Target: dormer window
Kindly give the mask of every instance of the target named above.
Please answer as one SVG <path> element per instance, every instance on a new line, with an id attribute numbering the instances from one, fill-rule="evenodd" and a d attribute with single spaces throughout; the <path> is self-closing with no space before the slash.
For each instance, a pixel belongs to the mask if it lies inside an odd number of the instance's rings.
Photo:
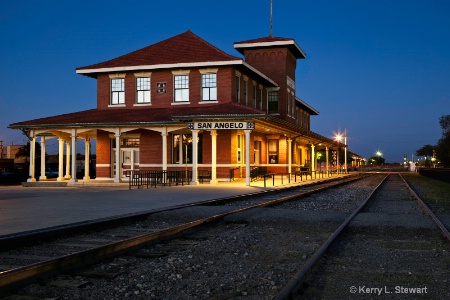
<path id="1" fill-rule="evenodd" d="M 111 79 L 111 104 L 114 105 L 125 104 L 124 82 L 126 80 L 123 78 L 118 78 L 114 79 Z"/>

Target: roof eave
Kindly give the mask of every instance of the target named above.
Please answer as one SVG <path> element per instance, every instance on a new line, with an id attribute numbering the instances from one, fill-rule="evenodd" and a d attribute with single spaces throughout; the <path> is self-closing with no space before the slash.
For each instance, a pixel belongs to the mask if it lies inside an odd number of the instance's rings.
<path id="1" fill-rule="evenodd" d="M 234 44 L 234 48 L 242 54 L 244 49 L 247 48 L 276 47 L 283 46 L 293 46 L 293 48 L 297 51 L 294 51 L 296 55 L 297 58 L 301 58 L 302 59 L 306 58 L 306 54 L 304 52 L 298 45 L 294 40 L 289 40 L 288 41 L 284 41 L 262 42 L 258 42 L 240 43 L 236 43 Z"/>

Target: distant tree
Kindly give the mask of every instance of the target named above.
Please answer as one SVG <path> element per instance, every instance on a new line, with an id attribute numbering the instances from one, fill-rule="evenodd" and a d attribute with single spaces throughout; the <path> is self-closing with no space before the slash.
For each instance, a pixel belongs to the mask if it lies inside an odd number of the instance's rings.
<path id="1" fill-rule="evenodd" d="M 450 131 L 450 115 L 444 115 L 446 116 L 441 116 L 439 120 L 439 123 L 443 131 L 443 133 L 444 135 Z"/>
<path id="2" fill-rule="evenodd" d="M 419 156 L 430 156 L 430 158 L 433 154 L 433 149 L 434 149 L 437 147 L 432 145 L 427 144 L 427 145 L 422 146 L 420 149 L 416 150 L 416 155 Z"/>
<path id="3" fill-rule="evenodd" d="M 30 142 L 26 142 L 28 143 L 24 146 L 20 147 L 16 153 L 15 158 L 24 158 L 28 165 L 29 161 L 30 151 Z M 40 156 L 40 143 L 35 143 L 36 148 L 35 150 L 35 154 L 36 158 L 39 158 Z"/>
<path id="4" fill-rule="evenodd" d="M 383 157 L 379 156 L 373 156 L 369 158 L 368 163 L 369 164 L 375 165 L 377 166 L 384 165 L 385 163 L 385 159 Z"/>
<path id="5" fill-rule="evenodd" d="M 436 155 L 438 160 L 442 166 L 446 167 L 450 167 L 450 131 L 447 131 L 443 136 L 438 142 L 436 149 Z"/>

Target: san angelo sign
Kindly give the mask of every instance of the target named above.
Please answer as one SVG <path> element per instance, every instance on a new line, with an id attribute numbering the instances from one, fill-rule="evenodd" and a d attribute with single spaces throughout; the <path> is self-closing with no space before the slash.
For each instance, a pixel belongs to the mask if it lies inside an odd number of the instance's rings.
<path id="1" fill-rule="evenodd" d="M 215 130 L 226 129 L 230 130 L 233 129 L 252 130 L 256 127 L 255 126 L 254 122 L 196 122 L 194 123 L 189 123 L 188 125 L 188 129 L 195 130 Z"/>

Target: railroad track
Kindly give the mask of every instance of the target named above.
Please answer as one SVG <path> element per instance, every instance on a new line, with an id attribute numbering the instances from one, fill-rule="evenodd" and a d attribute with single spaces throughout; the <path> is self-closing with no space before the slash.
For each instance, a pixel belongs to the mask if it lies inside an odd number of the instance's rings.
<path id="1" fill-rule="evenodd" d="M 274 299 L 328 299 L 380 297 L 387 300 L 396 297 L 436 299 L 448 299 L 450 295 L 447 281 L 450 276 L 449 234 L 448 230 L 430 209 L 410 187 L 401 175 L 388 175 L 383 183 L 378 186 L 374 191 L 312 256 Z"/>
<path id="2" fill-rule="evenodd" d="M 124 217 L 107 219 L 96 222 L 86 222 L 14 235 L 0 237 L 1 250 L 0 257 L 0 293 L 4 293 L 34 282 L 42 278 L 81 269 L 105 259 L 111 258 L 141 248 L 145 245 L 155 243 L 164 239 L 169 239 L 200 226 L 217 221 L 229 215 L 288 201 L 347 184 L 363 177 L 353 177 L 345 179 L 276 191 L 269 193 L 259 193 L 237 197 L 233 197 L 204 202 L 170 209 L 181 210 L 196 206 L 205 207 L 205 211 L 198 215 L 190 215 L 176 218 L 169 223 L 162 217 L 156 216 L 166 213 L 171 210 L 129 215 Z M 219 212 L 217 206 L 220 206 Z"/>

